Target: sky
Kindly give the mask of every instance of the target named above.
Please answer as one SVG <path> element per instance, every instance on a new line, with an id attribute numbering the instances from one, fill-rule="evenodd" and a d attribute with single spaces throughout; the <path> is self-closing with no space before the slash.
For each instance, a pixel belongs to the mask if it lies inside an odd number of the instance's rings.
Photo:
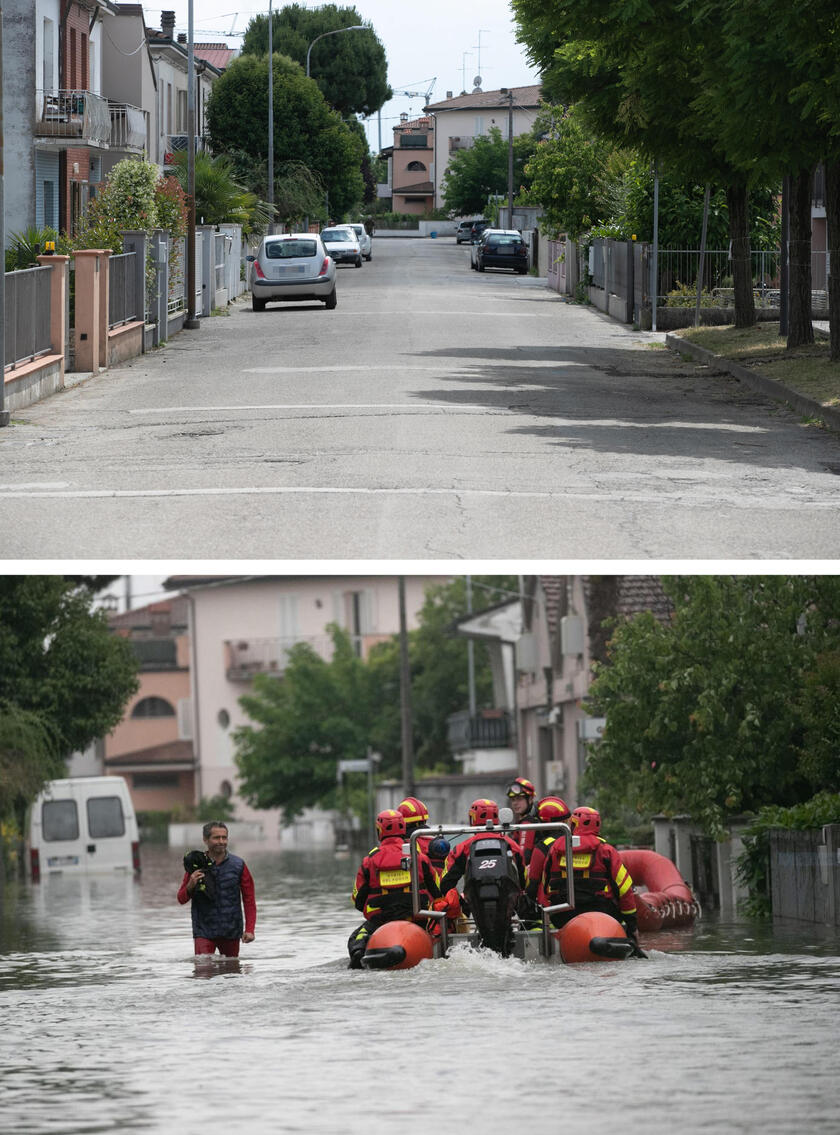
<path id="1" fill-rule="evenodd" d="M 402 112 L 414 117 L 420 116 L 427 91 L 433 86 L 431 102 L 443 100 L 449 90 L 458 95 L 463 89 L 472 90 L 475 76 L 481 75 L 483 90 L 530 85 L 539 81 L 536 72 L 528 64 L 522 48 L 515 41 L 515 29 L 508 0 L 425 0 L 422 4 L 411 6 L 389 0 L 333 0 L 340 6 L 355 6 L 364 21 L 370 23 L 383 44 L 388 62 L 388 80 L 395 92 L 420 92 L 412 98 L 400 93 L 381 109 L 382 146 L 392 144 L 392 130 Z M 223 41 L 234 47 L 241 44 L 241 36 L 253 16 L 268 13 L 268 0 L 263 3 L 248 0 L 238 13 L 230 0 L 193 0 L 193 27 L 196 42 Z M 165 9 L 175 11 L 177 33 L 188 29 L 188 0 L 170 0 Z M 379 149 L 380 124 L 376 116 L 364 124 L 372 151 Z M 143 4 L 147 26 L 160 27 L 160 9 Z M 283 0 L 273 0 L 274 11 L 283 6 Z M 322 6 L 306 0 L 306 7 Z"/>

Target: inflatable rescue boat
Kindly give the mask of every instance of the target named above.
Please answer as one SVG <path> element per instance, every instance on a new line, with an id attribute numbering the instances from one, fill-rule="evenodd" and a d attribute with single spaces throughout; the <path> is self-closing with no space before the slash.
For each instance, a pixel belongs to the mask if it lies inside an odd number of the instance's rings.
<path id="1" fill-rule="evenodd" d="M 452 946 L 462 943 L 489 948 L 503 956 L 568 963 L 610 961 L 647 956 L 626 935 L 622 924 L 604 912 L 588 911 L 574 916 L 558 931 L 551 922 L 551 914 L 574 910 L 574 878 L 570 876 L 567 902 L 539 908 L 541 923 L 535 930 L 522 924 L 515 911 L 521 891 L 512 852 L 504 837 L 531 826 L 506 822 L 504 809 L 500 823 L 479 828 L 482 838 L 472 843 L 464 876 L 464 894 L 471 918 L 452 917 L 453 911 L 422 909 L 418 885 L 417 838 L 477 834 L 476 828 L 440 826 L 413 831 L 406 847 L 406 866 L 411 868 L 414 921 L 400 920 L 381 925 L 370 937 L 361 965 L 369 969 L 408 969 L 426 959 L 444 958 Z M 644 892 L 639 902 L 639 926 L 644 929 L 659 929 L 652 924 L 662 911 L 660 926 L 677 924 L 665 922 L 665 905 L 671 918 L 683 897 L 655 861 L 645 861 L 645 872 L 636 861 L 645 887 L 662 886 L 668 890 Z M 575 838 L 566 822 L 541 825 L 544 832 L 554 831 L 564 841 L 567 862 L 572 861 Z M 622 851 L 629 872 L 635 881 L 635 874 Z M 654 858 L 674 867 L 662 855 Z M 641 919 L 643 900 L 646 922 Z M 652 856 L 656 853 L 633 853 Z M 654 912 L 649 921 L 647 911 Z"/>

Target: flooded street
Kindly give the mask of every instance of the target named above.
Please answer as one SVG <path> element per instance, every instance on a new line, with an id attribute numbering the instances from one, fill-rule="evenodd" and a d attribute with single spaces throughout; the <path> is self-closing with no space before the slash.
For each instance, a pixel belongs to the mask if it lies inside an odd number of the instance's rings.
<path id="1" fill-rule="evenodd" d="M 348 899 L 356 860 L 240 848 L 256 880 L 258 915 L 255 943 L 243 946 L 240 962 L 194 962 L 188 910 L 174 901 L 182 870 L 180 850 L 145 845 L 142 878 L 50 878 L 40 885 L 10 884 L 5 890 L 0 928 L 0 1127 L 3 1132 L 338 1132 L 342 1135 L 473 1128 L 482 1133 L 570 1129 L 654 1132 L 835 1132 L 839 1131 L 837 1013 L 840 984 L 840 940 L 819 933 L 702 921 L 695 930 L 642 936 L 650 961 L 562 967 L 522 962 L 465 950 L 401 973 L 348 972 L 344 941 L 360 920 Z"/>

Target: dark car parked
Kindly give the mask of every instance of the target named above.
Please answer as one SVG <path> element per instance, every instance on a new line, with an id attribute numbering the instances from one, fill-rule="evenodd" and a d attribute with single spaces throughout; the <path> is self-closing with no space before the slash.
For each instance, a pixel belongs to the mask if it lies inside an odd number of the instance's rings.
<path id="1" fill-rule="evenodd" d="M 471 231 L 474 224 L 479 223 L 477 219 L 472 219 L 468 220 L 463 220 L 458 223 L 455 234 L 456 238 L 456 244 L 467 243 L 471 241 Z"/>
<path id="2" fill-rule="evenodd" d="M 484 221 L 474 221 L 470 230 L 470 240 L 471 244 L 476 244 L 480 239 L 482 234 L 488 227 L 488 222 Z"/>
<path id="3" fill-rule="evenodd" d="M 509 269 L 519 274 L 525 274 L 528 269 L 528 250 L 521 234 L 515 230 L 486 230 L 474 251 L 474 267 L 482 273 L 487 268 L 498 268 Z"/>

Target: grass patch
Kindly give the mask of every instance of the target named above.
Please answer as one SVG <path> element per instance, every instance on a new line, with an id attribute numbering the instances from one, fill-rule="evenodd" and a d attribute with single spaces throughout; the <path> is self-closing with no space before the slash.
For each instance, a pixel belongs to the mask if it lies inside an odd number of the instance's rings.
<path id="1" fill-rule="evenodd" d="M 761 323 L 751 328 L 719 327 L 686 328 L 680 331 L 679 336 L 715 353 L 751 368 L 765 377 L 773 379 L 827 407 L 840 407 L 840 365 L 829 358 L 829 344 L 827 340 L 818 340 L 813 344 L 788 350 L 785 338 L 778 336 L 778 323 Z"/>

